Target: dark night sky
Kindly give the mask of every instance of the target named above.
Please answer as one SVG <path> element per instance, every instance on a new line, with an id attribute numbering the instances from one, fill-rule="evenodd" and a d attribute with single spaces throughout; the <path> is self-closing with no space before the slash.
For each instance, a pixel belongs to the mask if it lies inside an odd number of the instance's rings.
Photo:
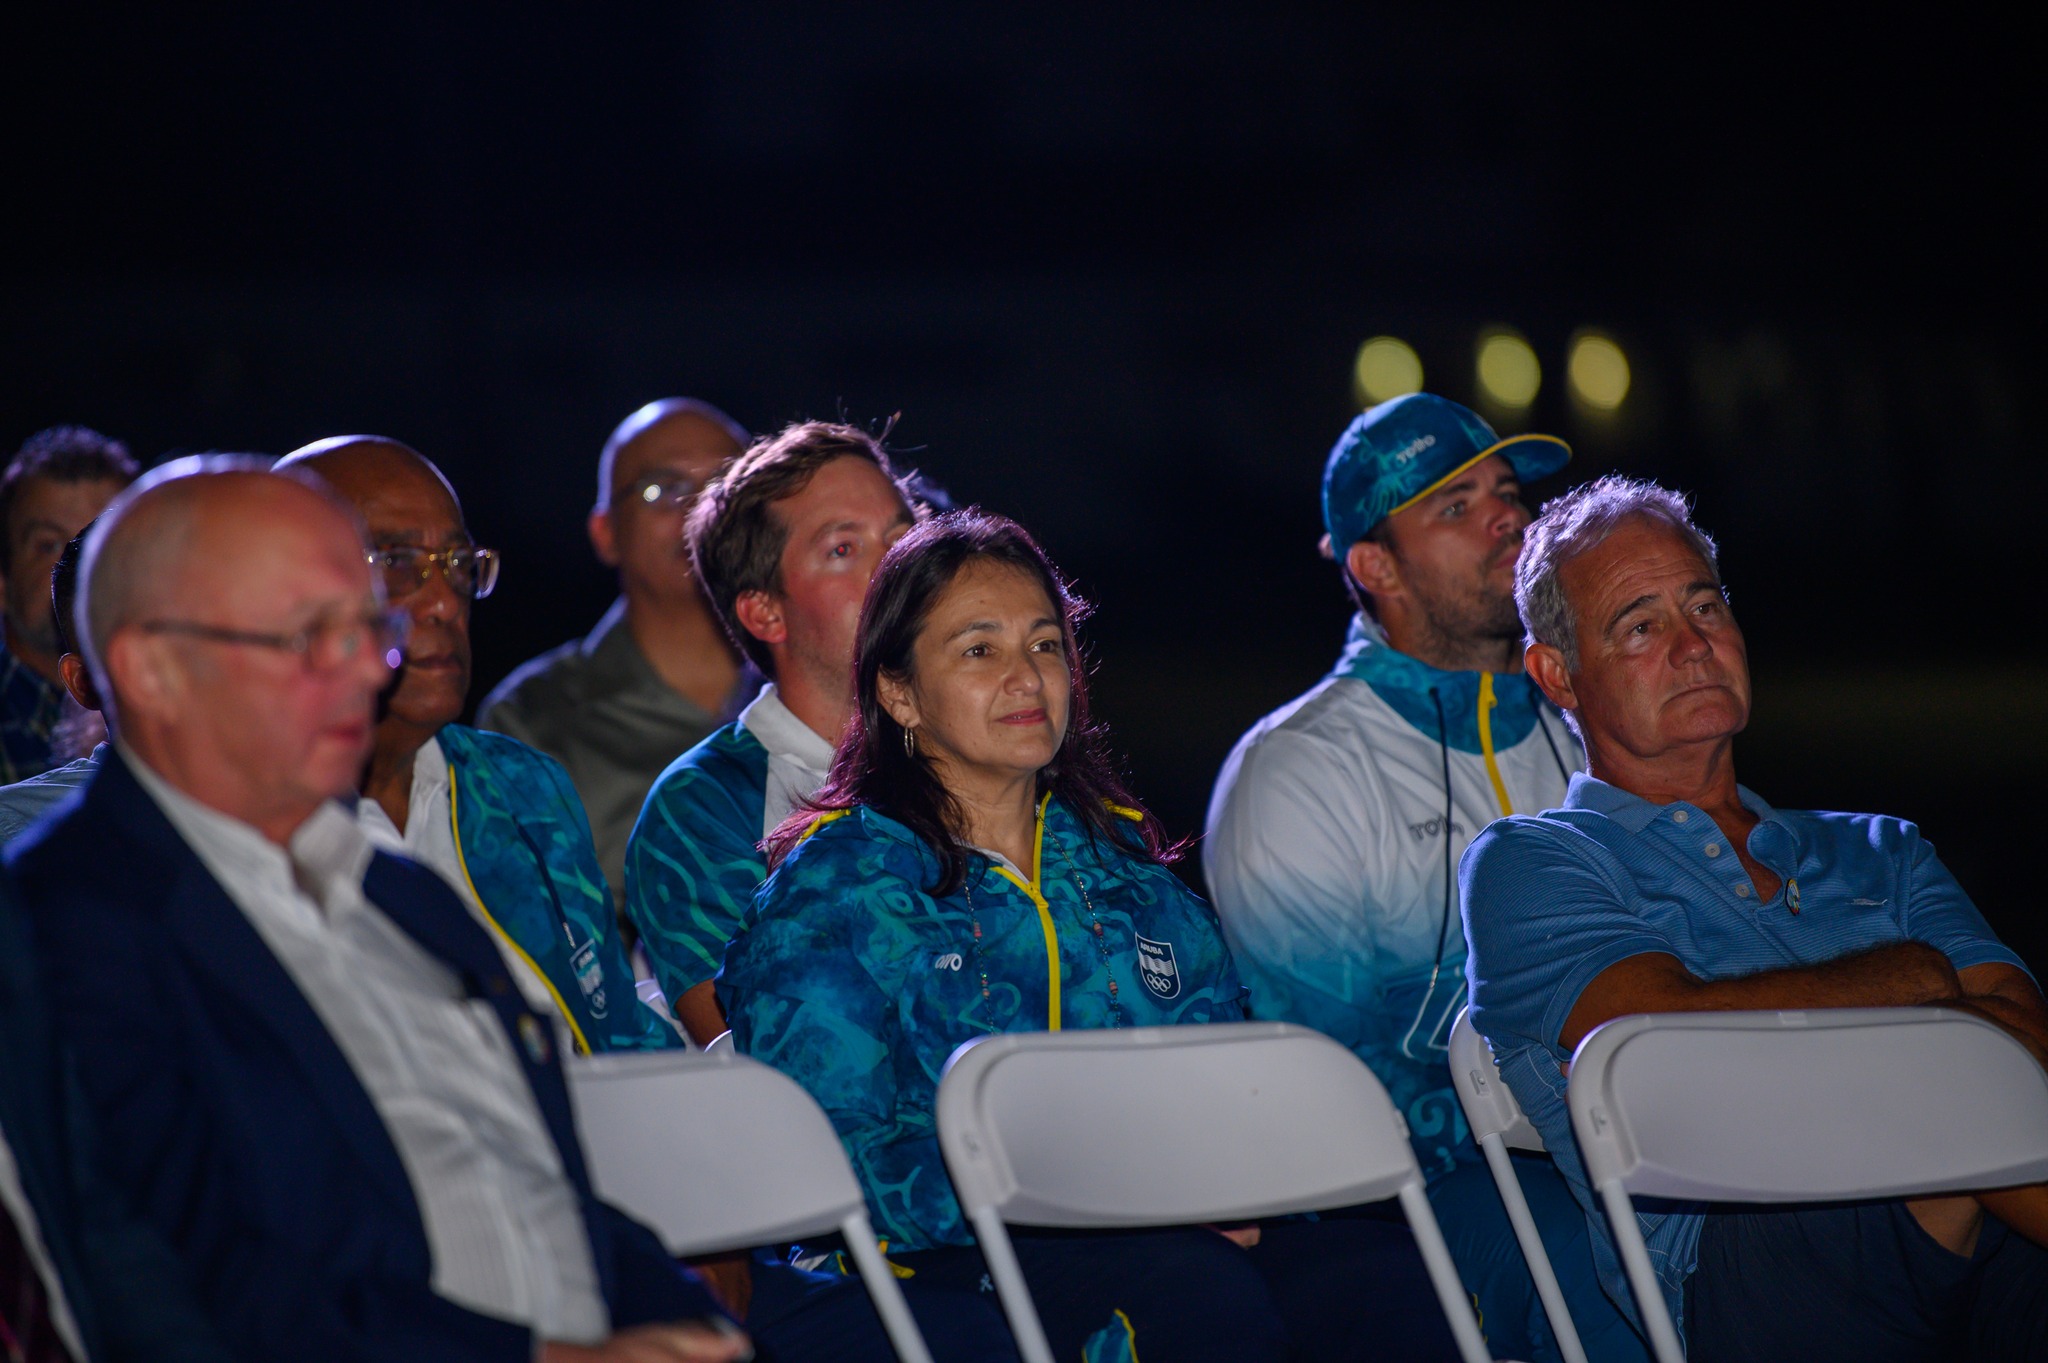
<path id="1" fill-rule="evenodd" d="M 1687 29 L 1637 13 L 1560 20 L 1533 7 L 1014 6 L 777 4 L 737 6 L 260 7 L 123 13 L 90 3 L 42 8 L 16 28 L 3 62 L 10 247 L 0 259 L 0 442 L 63 419 L 103 426 L 146 453 L 226 447 L 278 452 L 335 431 L 374 429 L 411 441 L 448 468 L 481 536 L 508 551 L 506 588 L 477 617 L 480 682 L 587 625 L 607 596 L 580 536 L 592 460 L 610 424 L 646 398 L 689 391 L 764 429 L 801 415 L 902 416 L 899 442 L 958 495 L 1023 518 L 1099 602 L 1100 691 L 1145 795 L 1183 832 L 1197 826 L 1215 764 L 1244 725 L 1327 668 L 1345 612 L 1331 572 L 1312 555 L 1319 461 L 1351 410 L 1350 356 L 1367 335 L 1401 334 L 1421 351 L 1431 387 L 1469 401 L 1473 336 L 1488 323 L 1521 328 L 1550 376 L 1524 425 L 1571 438 L 1582 475 L 1620 466 L 1696 491 L 1751 633 L 1760 708 L 1742 757 L 1746 779 L 1778 803 L 1878 808 L 1919 818 L 2000 926 L 2039 962 L 2048 956 L 2022 860 L 2020 810 L 2048 759 L 2040 628 L 2009 601 L 2043 541 L 2028 493 L 2043 450 L 2028 417 L 2041 375 L 2038 42 L 1992 19 L 1940 15 L 1941 27 L 1749 25 L 1711 8 Z M 1639 379 L 1619 422 L 1589 423 L 1560 393 L 1565 338 L 1593 324 L 1623 340 Z"/>

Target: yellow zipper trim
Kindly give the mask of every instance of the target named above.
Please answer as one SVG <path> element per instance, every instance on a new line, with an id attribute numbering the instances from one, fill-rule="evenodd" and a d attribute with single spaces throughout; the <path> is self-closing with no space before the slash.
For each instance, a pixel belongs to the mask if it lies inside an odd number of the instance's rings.
<path id="1" fill-rule="evenodd" d="M 1032 880 L 1028 883 L 1006 867 L 995 865 L 993 869 L 1024 892 L 1037 910 L 1046 946 L 1049 979 L 1048 1031 L 1061 1031 L 1062 1001 L 1058 944 L 1055 926 L 1046 900 L 1038 889 L 1042 859 L 1045 814 L 1051 796 L 1049 791 L 1039 802 L 1036 818 L 1032 866 Z"/>
<path id="2" fill-rule="evenodd" d="M 1481 672 L 1477 706 L 1477 726 L 1486 769 L 1503 815 L 1512 815 L 1514 811 L 1497 764 L 1491 733 L 1490 714 L 1497 704 L 1493 683 L 1493 673 Z"/>
<path id="3" fill-rule="evenodd" d="M 590 1056 L 592 1050 L 579 1024 L 553 983 L 532 958 L 501 926 L 484 903 L 469 873 L 460 838 L 458 807 L 458 781 L 453 763 L 448 763 L 451 829 L 460 869 L 473 900 L 488 925 L 544 985 L 570 1029 L 577 1053 Z M 546 874 L 547 868 L 543 866 L 540 873 Z"/>

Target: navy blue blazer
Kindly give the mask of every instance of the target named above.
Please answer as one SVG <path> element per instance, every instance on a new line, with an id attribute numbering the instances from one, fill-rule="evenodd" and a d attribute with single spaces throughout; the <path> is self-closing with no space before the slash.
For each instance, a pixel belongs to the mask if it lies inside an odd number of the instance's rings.
<path id="1" fill-rule="evenodd" d="M 66 1058 L 60 1054 L 46 1016 L 27 934 L 5 876 L 0 874 L 0 1124 L 51 1264 L 77 1324 L 87 1356 L 98 1363 L 225 1363 L 228 1357 L 192 1296 L 181 1265 L 155 1231 L 128 1217 L 116 1192 L 99 1173 L 90 1121 Z"/>
<path id="2" fill-rule="evenodd" d="M 418 1205 L 393 1142 L 348 1061 L 282 964 L 115 752 L 76 803 L 7 849 L 55 1017 L 77 1060 L 112 1180 L 182 1258 L 204 1307 L 237 1355 L 262 1360 L 498 1360 L 529 1363 L 534 1345 L 528 1329 L 459 1307 L 430 1291 L 431 1254 Z M 438 875 L 409 861 L 378 854 L 364 883 L 370 899 L 497 1010 L 580 1199 L 597 1272 L 615 1327 L 717 1315 L 708 1292 L 669 1257 L 653 1234 L 592 1195 L 554 1046 L 535 1056 L 528 1041 L 553 1034 L 524 1004 L 489 939 Z"/>

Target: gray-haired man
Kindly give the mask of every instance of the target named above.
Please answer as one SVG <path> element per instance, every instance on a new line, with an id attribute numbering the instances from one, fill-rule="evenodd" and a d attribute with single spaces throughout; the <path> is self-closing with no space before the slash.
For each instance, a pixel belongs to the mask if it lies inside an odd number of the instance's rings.
<path id="1" fill-rule="evenodd" d="M 1988 1017 L 2048 1062 L 2048 1003 L 2017 956 L 2001 944 L 1914 825 L 1888 816 L 1776 810 L 1736 781 L 1731 748 L 1751 709 L 1745 642 L 1725 597 L 1713 541 L 1692 524 L 1684 501 L 1664 488 L 1611 475 L 1554 500 L 1528 529 L 1517 570 L 1516 601 L 1530 634 L 1525 667 L 1581 734 L 1589 760 L 1559 809 L 1500 820 L 1479 836 L 1462 862 L 1472 1016 L 1587 1213 L 1605 1289 L 1633 1312 L 1604 1219 L 1594 1209 L 1570 1129 L 1564 1068 L 1578 1042 L 1605 1020 L 1640 1012 L 1939 1004 Z M 1966 1196 L 1756 1212 L 1720 1212 L 1689 1206 L 1642 1219 L 1668 1303 L 1696 1358 L 1745 1360 L 2017 1358 L 2048 1357 L 2048 1190 L 2039 1186 Z"/>

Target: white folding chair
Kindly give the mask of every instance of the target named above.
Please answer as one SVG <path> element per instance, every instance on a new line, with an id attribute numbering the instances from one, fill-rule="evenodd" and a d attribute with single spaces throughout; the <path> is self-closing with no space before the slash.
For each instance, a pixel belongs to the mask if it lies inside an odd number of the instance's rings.
<path id="1" fill-rule="evenodd" d="M 653 1227 L 673 1255 L 690 1256 L 778 1243 L 831 1230 L 841 1232 L 898 1356 L 906 1363 L 931 1363 L 930 1354 L 873 1234 L 860 1188 L 827 1116 L 798 1084 L 770 1067 L 732 1053 L 716 1056 L 672 1051 L 606 1054 L 574 1060 L 568 1067 L 569 1087 L 593 1185 L 600 1196 Z"/>
<path id="2" fill-rule="evenodd" d="M 1768 1203 L 1903 1198 L 2048 1181 L 2048 1074 L 2009 1034 L 1977 1017 L 1933 1007 L 1642 1015 L 1619 1018 L 1596 1029 L 1580 1044 L 1572 1063 L 1567 1099 L 1588 1178 L 1602 1199 L 1641 1314 L 1660 1363 L 1679 1363 L 1684 1355 L 1651 1265 L 1629 1195 L 1721 1202 Z"/>
<path id="3" fill-rule="evenodd" d="M 1080 1228 L 1115 1228 L 1237 1221 L 1398 1197 L 1466 1363 L 1483 1363 L 1488 1353 L 1429 1204 L 1404 1124 L 1378 1081 L 1350 1051 L 1319 1033 L 1277 1022 L 1004 1034 L 969 1042 L 952 1054 L 941 1080 L 936 1107 L 940 1141 L 956 1192 L 978 1238 L 1025 1363 L 1051 1363 L 1052 1356 L 1004 1223 Z M 1131 1120 L 1076 1122 L 1076 1112 L 1130 1113 Z"/>
<path id="4" fill-rule="evenodd" d="M 1535 1225 L 1508 1150 L 1548 1153 L 1542 1140 L 1501 1077 L 1489 1046 L 1472 1026 L 1467 1009 L 1460 1009 L 1449 1036 L 1449 1063 L 1455 1089 L 1474 1138 L 1486 1160 L 1553 1331 L 1560 1352 L 1566 1363 L 1587 1363 L 1582 1344 L 1564 1300 L 1553 1267 Z"/>

